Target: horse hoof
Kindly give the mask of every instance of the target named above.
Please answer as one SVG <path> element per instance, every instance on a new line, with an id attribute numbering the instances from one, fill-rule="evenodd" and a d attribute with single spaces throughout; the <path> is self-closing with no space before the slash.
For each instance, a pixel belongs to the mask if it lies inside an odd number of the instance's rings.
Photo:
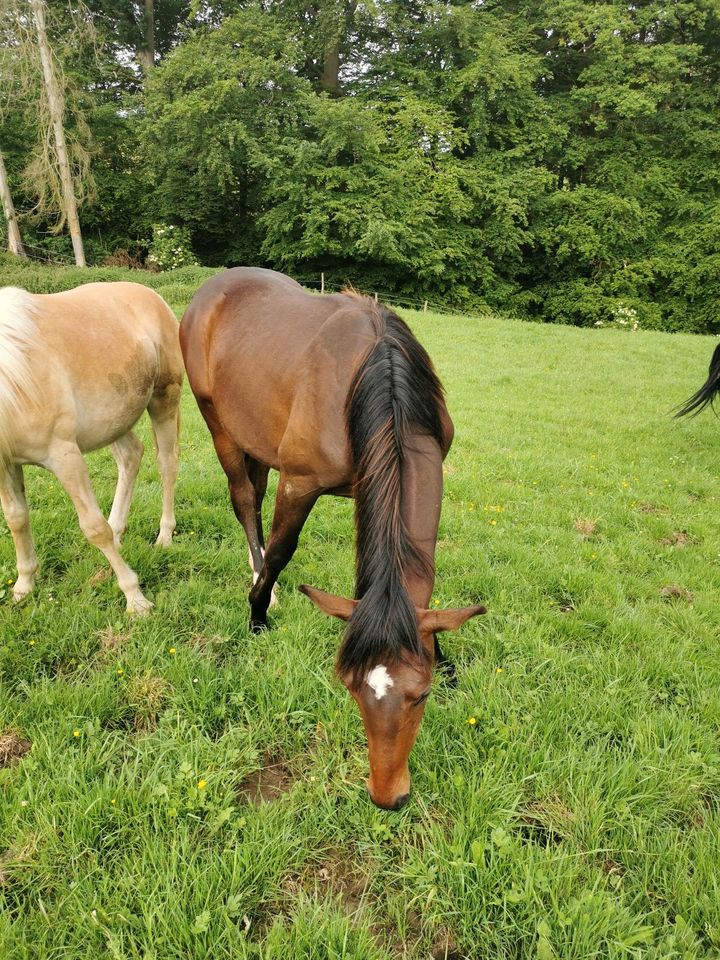
<path id="1" fill-rule="evenodd" d="M 259 634 L 268 628 L 267 621 L 251 619 L 250 622 L 250 628 L 251 632 L 255 634 Z"/>
<path id="2" fill-rule="evenodd" d="M 172 543 L 172 534 L 164 534 L 160 533 L 157 538 L 155 542 L 155 546 L 161 548 L 169 548 Z"/>
<path id="3" fill-rule="evenodd" d="M 127 608 L 128 615 L 135 616 L 146 616 L 153 609 L 154 604 L 141 595 L 128 601 Z"/>
<path id="4" fill-rule="evenodd" d="M 18 590 L 20 591 L 12 590 L 12 599 L 14 604 L 19 604 L 25 600 L 29 595 L 31 591 L 29 590 Z"/>

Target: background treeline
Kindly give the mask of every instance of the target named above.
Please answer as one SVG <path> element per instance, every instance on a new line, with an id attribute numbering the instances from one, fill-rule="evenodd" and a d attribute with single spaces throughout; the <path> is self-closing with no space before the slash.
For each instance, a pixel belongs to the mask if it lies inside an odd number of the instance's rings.
<path id="1" fill-rule="evenodd" d="M 48 35 L 65 97 L 65 123 L 88 262 L 155 255 L 155 263 L 181 266 L 193 257 L 206 265 L 260 264 L 336 284 L 344 282 L 414 300 L 585 325 L 628 318 L 650 328 L 720 331 L 720 5 L 717 0 L 687 0 L 587 3 L 580 0 L 267 0 L 262 2 L 183 0 L 88 0 L 86 5 L 47 0 Z M 29 18 L 23 0 L 3 0 L 0 146 L 27 249 L 72 252 L 52 198 L 59 196 Z"/>

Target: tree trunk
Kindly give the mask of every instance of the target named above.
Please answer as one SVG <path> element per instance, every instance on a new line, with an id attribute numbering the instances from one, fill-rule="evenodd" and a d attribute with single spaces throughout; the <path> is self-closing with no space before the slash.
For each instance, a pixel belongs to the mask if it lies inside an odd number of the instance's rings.
<path id="1" fill-rule="evenodd" d="M 336 0 L 328 0 L 329 14 L 328 20 L 335 24 L 329 29 L 323 52 L 322 71 L 320 80 L 322 88 L 331 93 L 336 94 L 340 92 L 339 72 L 341 63 L 341 47 L 346 38 L 357 7 L 357 0 L 347 0 L 339 5 Z"/>
<path id="2" fill-rule="evenodd" d="M 146 75 L 154 65 L 155 51 L 154 22 L 154 0 L 144 0 L 143 35 L 143 42 L 138 51 L 138 59 Z"/>
<path id="3" fill-rule="evenodd" d="M 339 78 L 340 56 L 339 41 L 332 41 L 326 48 L 324 52 L 321 80 L 322 88 L 332 93 L 337 93 L 339 86 Z"/>
<path id="4" fill-rule="evenodd" d="M 11 194 L 10 192 L 4 160 L 1 150 L 0 153 L 0 194 L 2 201 L 7 224 L 8 236 L 8 249 L 14 254 L 20 256 L 25 256 Z"/>
<path id="5" fill-rule="evenodd" d="M 64 211 L 69 227 L 76 264 L 81 267 L 86 266 L 82 237 L 63 123 L 65 109 L 63 94 L 53 67 L 52 55 L 47 38 L 45 23 L 45 0 L 29 0 L 36 28 L 45 85 L 54 138 L 62 189 Z"/>

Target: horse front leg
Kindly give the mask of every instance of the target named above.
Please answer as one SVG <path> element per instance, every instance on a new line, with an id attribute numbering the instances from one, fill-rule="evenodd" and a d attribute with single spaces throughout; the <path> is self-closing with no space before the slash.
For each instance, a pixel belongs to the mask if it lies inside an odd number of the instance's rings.
<path id="1" fill-rule="evenodd" d="M 289 562 L 295 552 L 302 528 L 321 491 L 318 489 L 307 491 L 305 483 L 282 472 L 279 478 L 271 532 L 261 569 L 249 596 L 251 610 L 250 627 L 256 633 L 267 626 L 267 612 L 271 599 L 274 585 L 279 575 Z"/>
<path id="2" fill-rule="evenodd" d="M 12 590 L 13 601 L 18 602 L 25 598 L 34 588 L 36 574 L 39 566 L 31 533 L 28 508 L 25 495 L 23 470 L 20 465 L 8 464 L 0 469 L 0 502 L 15 545 L 18 576 Z"/>

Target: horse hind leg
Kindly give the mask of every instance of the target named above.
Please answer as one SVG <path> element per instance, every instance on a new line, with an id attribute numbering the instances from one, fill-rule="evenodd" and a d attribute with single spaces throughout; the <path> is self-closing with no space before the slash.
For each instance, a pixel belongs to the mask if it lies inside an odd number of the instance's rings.
<path id="1" fill-rule="evenodd" d="M 146 614 L 154 605 L 144 597 L 140 589 L 137 575 L 123 560 L 116 545 L 113 530 L 102 514 L 92 489 L 86 465 L 80 450 L 73 442 L 54 443 L 43 465 L 54 473 L 70 497 L 76 509 L 81 529 L 86 538 L 104 554 L 115 573 L 119 586 L 126 598 L 128 613 Z"/>
<path id="2" fill-rule="evenodd" d="M 148 411 L 152 424 L 158 462 L 163 484 L 163 502 L 159 533 L 155 545 L 162 547 L 170 547 L 176 524 L 174 505 L 174 493 L 178 472 L 179 446 L 179 412 L 180 386 L 171 385 L 177 389 L 168 389 L 153 396 L 148 406 Z"/>
<path id="3" fill-rule="evenodd" d="M 108 522 L 113 532 L 115 545 L 119 547 L 123 534 L 125 533 L 134 485 L 137 477 L 144 450 L 142 442 L 130 431 L 112 444 L 110 449 L 118 467 L 118 481 Z"/>
<path id="4" fill-rule="evenodd" d="M 13 601 L 18 602 L 25 598 L 34 588 L 35 577 L 39 567 L 31 533 L 28 508 L 25 496 L 22 466 L 11 464 L 0 468 L 0 502 L 15 545 L 18 576 L 12 590 Z"/>
<path id="5" fill-rule="evenodd" d="M 248 464 L 257 463 L 245 453 L 223 428 L 210 400 L 198 401 L 201 412 L 210 430 L 218 459 L 227 477 L 232 506 L 237 519 L 241 523 L 246 535 L 249 551 L 249 560 L 254 582 L 263 566 L 264 556 L 258 529 L 257 514 L 257 494 L 248 472 Z"/>
<path id="6" fill-rule="evenodd" d="M 255 493 L 255 507 L 257 535 L 263 560 L 266 553 L 264 547 L 265 543 L 262 519 L 262 505 L 267 488 L 269 469 L 270 468 L 246 454 L 246 469 Z M 261 568 L 256 569 L 253 560 L 252 552 L 248 549 L 248 560 L 253 576 L 253 586 L 257 581 Z M 273 585 L 269 607 L 278 605 L 277 585 Z"/>

